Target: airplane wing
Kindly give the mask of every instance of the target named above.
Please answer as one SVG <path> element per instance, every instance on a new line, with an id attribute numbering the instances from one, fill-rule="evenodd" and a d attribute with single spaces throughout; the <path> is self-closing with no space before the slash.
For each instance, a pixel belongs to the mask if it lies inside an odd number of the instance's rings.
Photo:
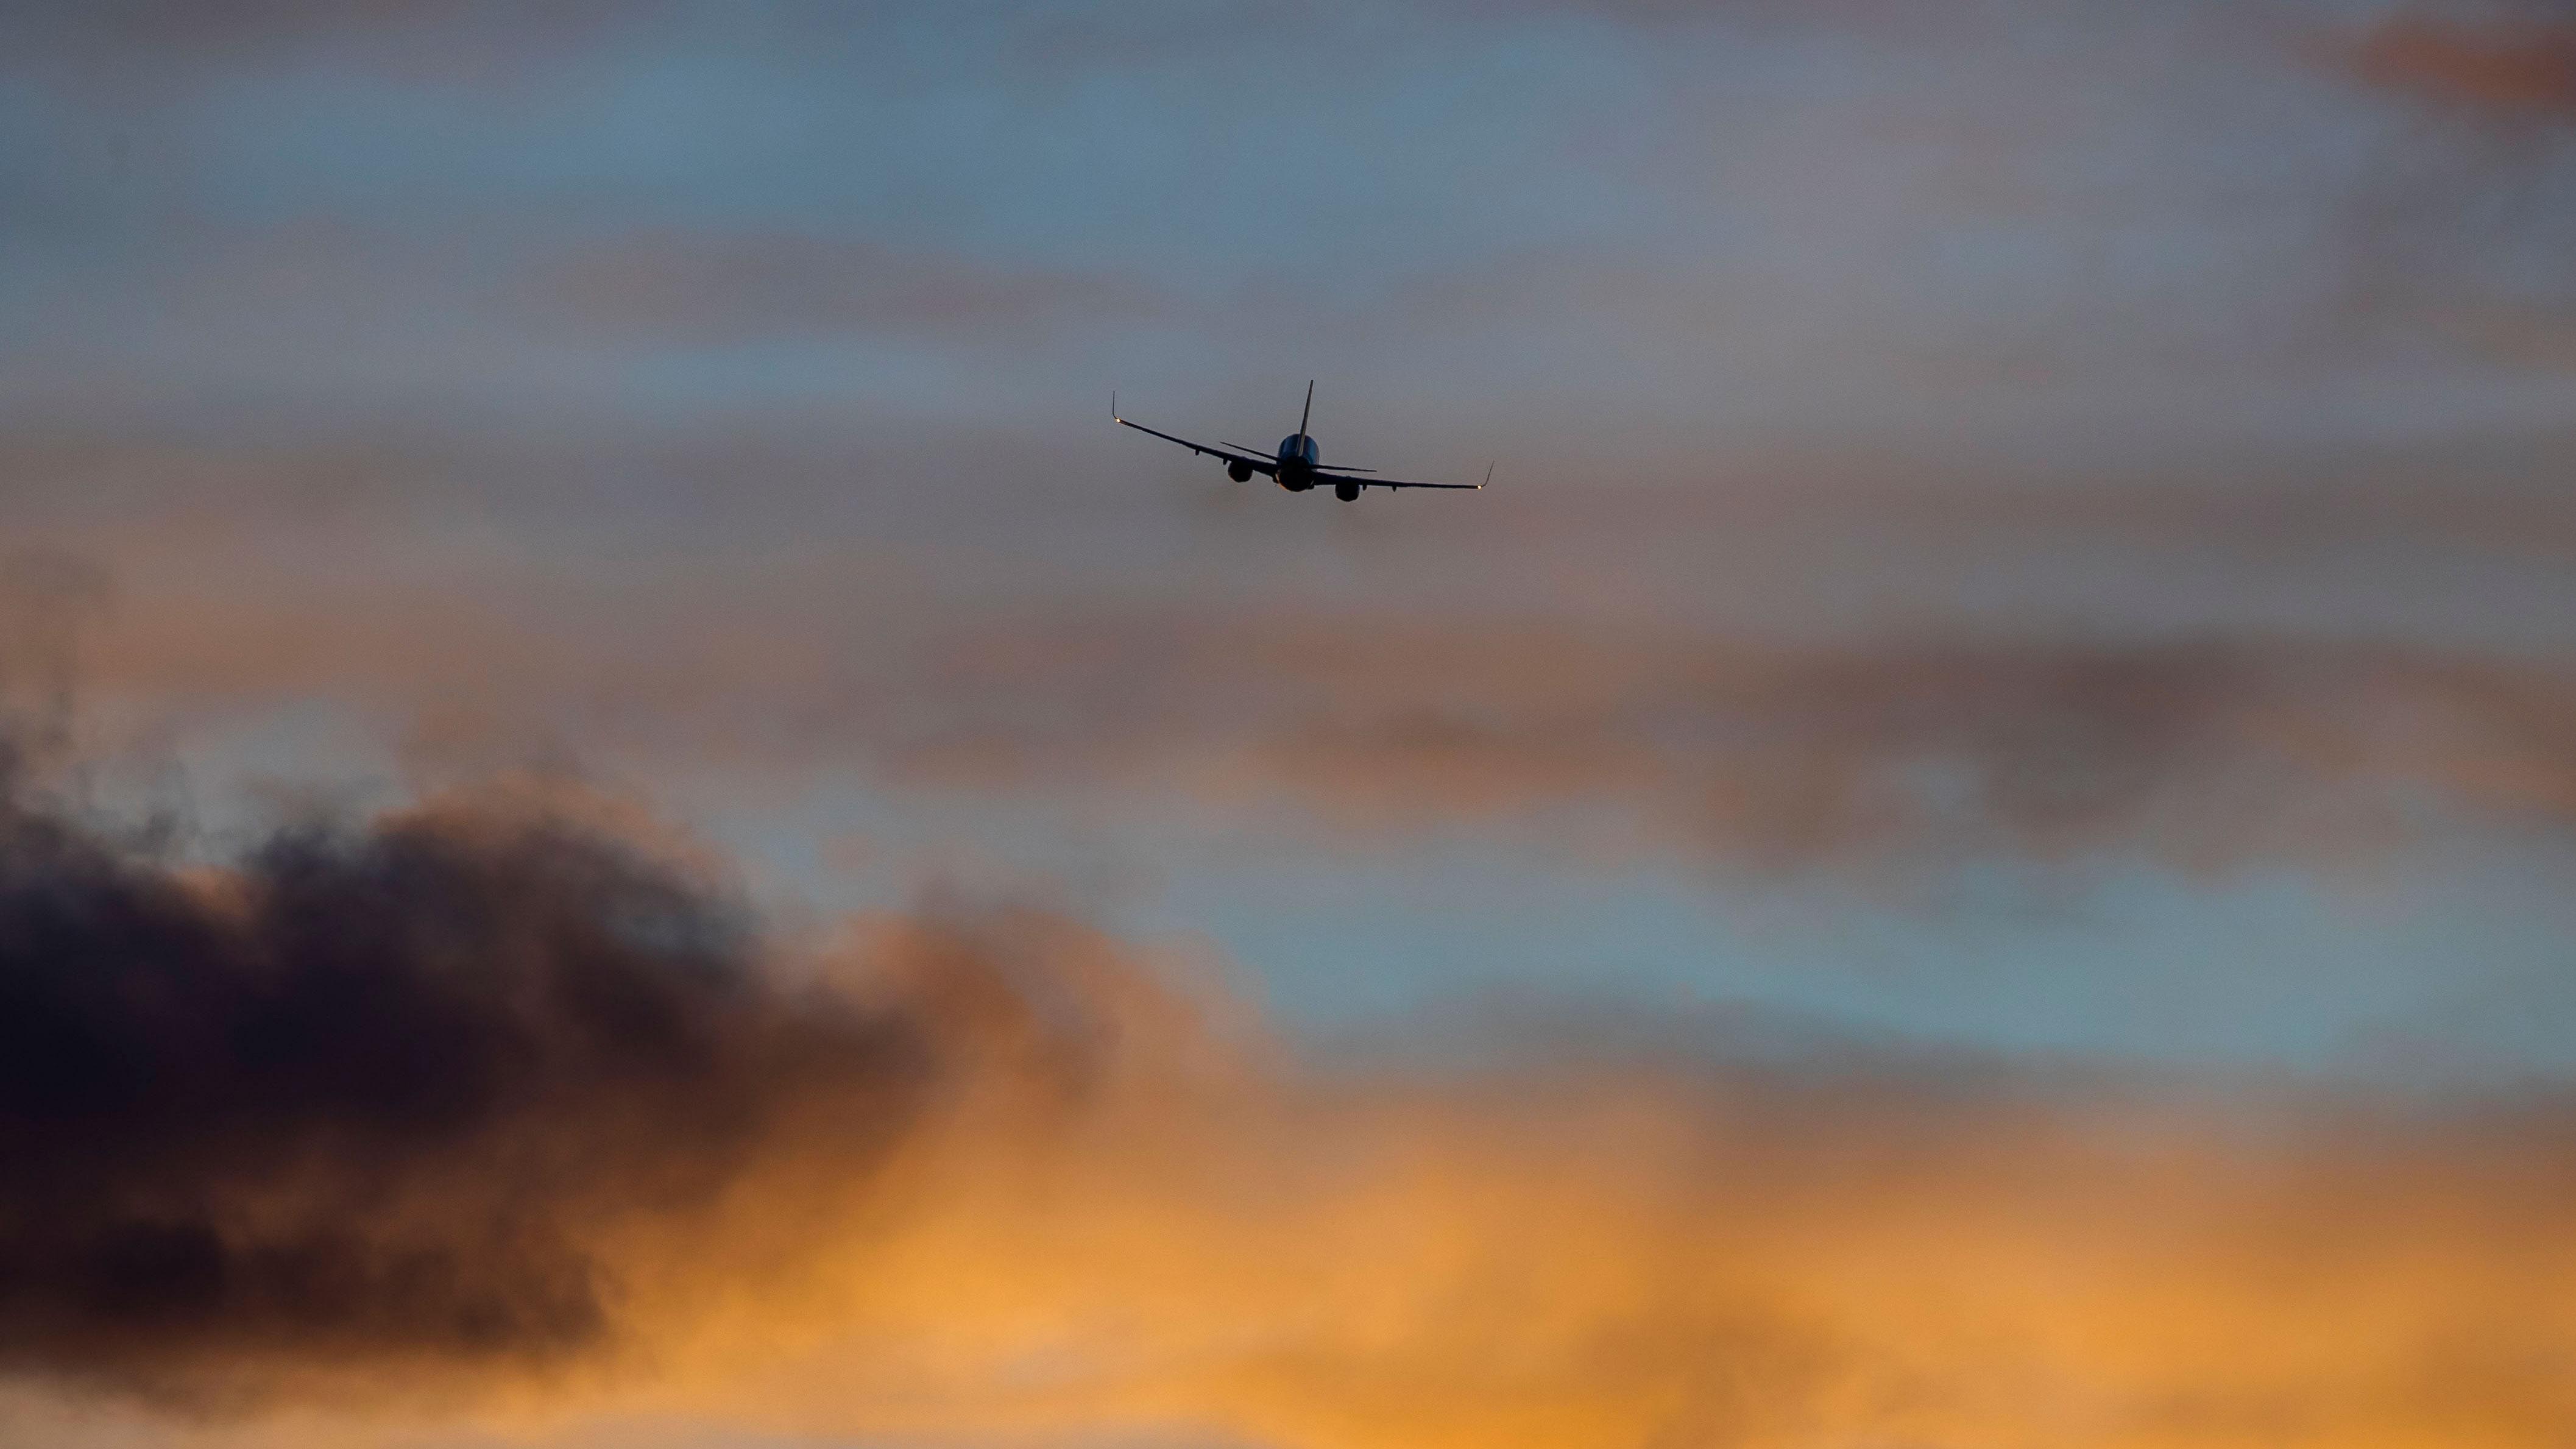
<path id="1" fill-rule="evenodd" d="M 1113 397 L 1113 421 L 1121 425 L 1187 448 L 1196 454 L 1218 457 L 1245 466 L 1262 475 L 1275 476 L 1278 467 L 1275 459 L 1220 445 L 1201 444 L 1136 423 L 1117 414 Z"/>
<path id="2" fill-rule="evenodd" d="M 1320 468 L 1315 475 L 1319 483 L 1349 483 L 1364 488 L 1372 487 L 1389 489 L 1418 488 L 1447 489 L 1472 491 L 1480 490 L 1490 482 L 1493 470 L 1489 467 L 1485 480 L 1474 484 L 1443 482 L 1421 482 L 1385 479 L 1373 477 L 1344 477 L 1340 471 Z"/>

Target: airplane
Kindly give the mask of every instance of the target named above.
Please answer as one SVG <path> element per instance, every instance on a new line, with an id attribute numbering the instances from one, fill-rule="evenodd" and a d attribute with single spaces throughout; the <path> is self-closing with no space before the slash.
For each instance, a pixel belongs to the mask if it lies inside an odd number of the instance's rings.
<path id="1" fill-rule="evenodd" d="M 1274 456 L 1234 443 L 1201 444 L 1133 422 L 1120 415 L 1113 391 L 1112 416 L 1115 423 L 1188 448 L 1195 454 L 1220 458 L 1233 481 L 1248 482 L 1255 473 L 1272 477 L 1286 491 L 1305 492 L 1321 483 L 1330 484 L 1341 501 L 1355 502 L 1364 488 L 1415 488 L 1481 490 L 1492 478 L 1491 465 L 1483 483 L 1418 482 L 1349 475 L 1374 474 L 1377 470 L 1345 467 L 1325 468 L 1319 462 L 1320 452 L 1316 440 L 1308 434 L 1314 387 L 1311 379 L 1298 431 L 1280 442 Z"/>

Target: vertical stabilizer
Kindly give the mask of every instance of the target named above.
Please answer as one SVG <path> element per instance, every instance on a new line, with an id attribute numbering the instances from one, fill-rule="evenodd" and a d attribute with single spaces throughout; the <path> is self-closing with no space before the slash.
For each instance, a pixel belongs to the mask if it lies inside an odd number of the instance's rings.
<path id="1" fill-rule="evenodd" d="M 1314 381 L 1310 380 L 1304 411 L 1301 415 L 1299 434 L 1303 436 L 1307 435 L 1310 420 L 1314 387 Z"/>

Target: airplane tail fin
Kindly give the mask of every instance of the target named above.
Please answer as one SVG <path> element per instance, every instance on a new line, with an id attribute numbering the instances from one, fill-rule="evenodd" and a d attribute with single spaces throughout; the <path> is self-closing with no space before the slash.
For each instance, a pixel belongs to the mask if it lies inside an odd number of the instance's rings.
<path id="1" fill-rule="evenodd" d="M 1315 382 L 1311 379 L 1306 396 L 1304 411 L 1301 415 L 1299 434 L 1303 436 L 1307 435 L 1311 416 L 1311 409 Z"/>

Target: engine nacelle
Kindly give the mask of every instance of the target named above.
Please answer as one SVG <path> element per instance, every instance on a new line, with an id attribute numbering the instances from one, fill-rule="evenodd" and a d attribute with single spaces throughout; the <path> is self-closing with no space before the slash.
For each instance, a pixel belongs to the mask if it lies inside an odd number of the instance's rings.
<path id="1" fill-rule="evenodd" d="M 1233 460 L 1226 463 L 1226 472 L 1233 481 L 1240 483 L 1249 481 L 1253 475 L 1253 468 L 1248 462 Z"/>
<path id="2" fill-rule="evenodd" d="M 1341 502 L 1355 502 L 1360 496 L 1362 485 L 1356 482 L 1345 481 L 1335 484 L 1336 496 Z"/>

